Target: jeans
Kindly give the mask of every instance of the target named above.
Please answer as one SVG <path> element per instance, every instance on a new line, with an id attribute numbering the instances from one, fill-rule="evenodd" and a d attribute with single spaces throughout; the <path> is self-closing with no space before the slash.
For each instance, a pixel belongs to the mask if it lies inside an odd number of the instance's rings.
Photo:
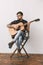
<path id="1" fill-rule="evenodd" d="M 20 45 L 21 45 L 23 40 L 24 32 L 20 30 L 19 29 L 16 35 L 15 34 L 14 42 L 16 42 L 17 48 L 20 49 Z"/>

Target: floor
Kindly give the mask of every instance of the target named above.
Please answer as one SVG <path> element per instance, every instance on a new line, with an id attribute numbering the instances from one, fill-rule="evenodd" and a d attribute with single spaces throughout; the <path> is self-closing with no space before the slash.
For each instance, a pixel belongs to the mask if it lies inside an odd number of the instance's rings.
<path id="1" fill-rule="evenodd" d="M 0 53 L 0 65 L 43 65 L 43 53 L 42 55 L 38 54 L 29 54 L 29 57 L 28 57 L 24 54 L 22 54 L 22 58 L 19 54 L 15 54 L 11 59 L 10 56 L 12 54 L 8 54 Z"/>

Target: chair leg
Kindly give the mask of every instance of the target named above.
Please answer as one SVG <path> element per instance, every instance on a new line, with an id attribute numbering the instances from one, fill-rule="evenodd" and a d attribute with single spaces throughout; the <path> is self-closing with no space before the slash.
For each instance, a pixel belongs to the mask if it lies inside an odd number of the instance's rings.
<path id="1" fill-rule="evenodd" d="M 19 51 L 19 53 L 21 56 L 22 58 L 22 55 Z"/>
<path id="2" fill-rule="evenodd" d="M 11 54 L 10 58 L 12 58 L 16 51 L 17 49 L 18 51 L 17 47 L 14 52 Z M 23 55 L 19 52 L 21 56 Z"/>
<path id="3" fill-rule="evenodd" d="M 25 41 L 25 43 L 22 45 L 21 50 L 22 50 L 22 48 L 23 48 L 27 56 L 29 55 L 27 54 L 26 50 L 24 49 L 24 46 L 26 43 L 28 39 Z M 10 57 L 12 57 L 15 54 L 16 50 L 18 50 L 17 47 Z M 21 53 L 20 54 L 21 54 Z M 22 56 L 22 55 L 21 55 Z"/>
<path id="4" fill-rule="evenodd" d="M 17 49 L 17 47 L 13 53 L 12 53 L 10 57 L 12 58 L 15 53 Z"/>
<path id="5" fill-rule="evenodd" d="M 23 46 L 23 49 L 25 52 L 28 58 L 28 54 L 24 48 Z"/>
<path id="6" fill-rule="evenodd" d="M 23 45 L 22 44 L 21 51 L 22 49 L 26 43 L 28 39 L 27 39 Z"/>

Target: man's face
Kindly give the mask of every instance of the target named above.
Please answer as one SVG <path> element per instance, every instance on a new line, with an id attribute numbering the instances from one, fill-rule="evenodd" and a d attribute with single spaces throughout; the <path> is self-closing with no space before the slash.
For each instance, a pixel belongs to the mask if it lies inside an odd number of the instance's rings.
<path id="1" fill-rule="evenodd" d="M 17 13 L 17 18 L 18 20 L 22 20 L 23 16 L 24 15 L 18 14 Z"/>

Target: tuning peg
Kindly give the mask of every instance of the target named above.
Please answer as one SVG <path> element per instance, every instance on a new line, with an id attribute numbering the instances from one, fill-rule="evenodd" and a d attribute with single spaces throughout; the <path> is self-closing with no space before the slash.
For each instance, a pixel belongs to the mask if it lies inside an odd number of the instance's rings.
<path id="1" fill-rule="evenodd" d="M 36 21 L 40 21 L 40 20 L 39 18 L 35 20 L 34 21 L 38 22 Z"/>

